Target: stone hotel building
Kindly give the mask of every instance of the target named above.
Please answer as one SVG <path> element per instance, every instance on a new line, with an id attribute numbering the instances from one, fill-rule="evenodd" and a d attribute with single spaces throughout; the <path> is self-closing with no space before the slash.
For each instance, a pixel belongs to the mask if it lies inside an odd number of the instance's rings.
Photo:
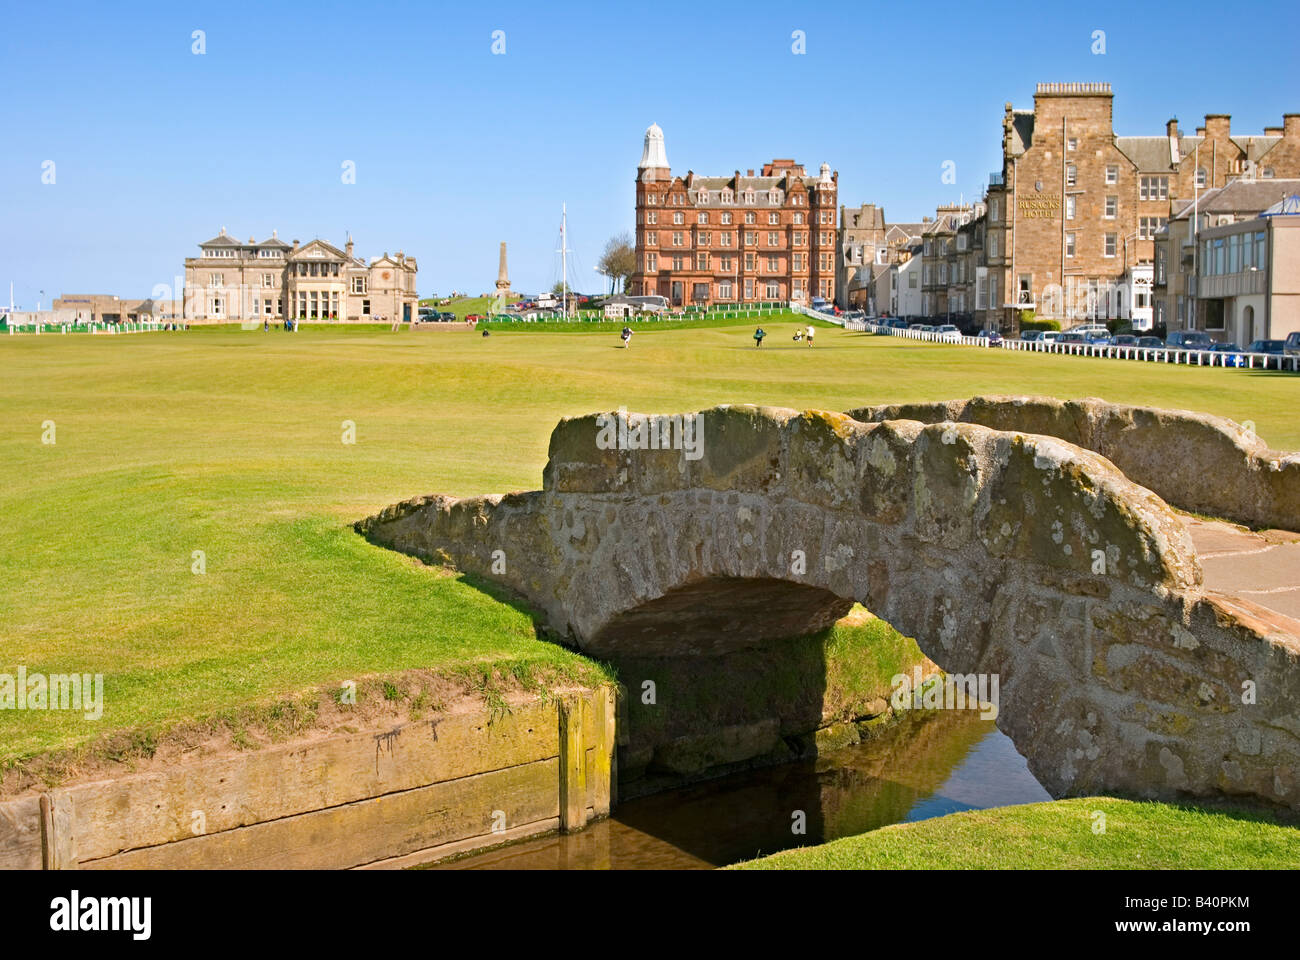
<path id="1" fill-rule="evenodd" d="M 636 185 L 636 270 L 628 280 L 630 295 L 660 295 L 673 307 L 794 300 L 804 302 L 819 296 L 831 301 L 836 295 L 837 175 L 823 162 L 818 176 L 808 176 L 803 166 L 792 160 L 775 160 L 763 166 L 756 177 L 752 169 L 727 176 L 673 176 L 667 159 L 663 133 L 657 124 L 647 129 Z"/>
<path id="2" fill-rule="evenodd" d="M 1221 187 L 1233 178 L 1267 179 L 1300 176 L 1300 114 L 1286 114 L 1282 126 L 1243 136 L 1232 131 L 1228 114 L 1209 114 L 1191 137 L 1170 119 L 1162 133 L 1142 136 L 1118 136 L 1112 128 L 1112 93 L 1109 83 L 1039 83 L 1032 110 L 1017 110 L 1007 102 L 1002 123 L 1002 170 L 990 177 L 983 227 L 979 254 L 982 282 L 964 302 L 978 323 L 1014 331 L 1021 310 L 1068 321 L 1095 318 L 1128 318 L 1140 330 L 1154 322 L 1154 240 L 1172 216 L 1199 192 Z M 1165 316 L 1170 330 L 1180 326 L 1177 317 Z"/>
<path id="3" fill-rule="evenodd" d="M 417 261 L 399 251 L 394 257 L 386 253 L 369 261 L 355 256 L 351 236 L 342 250 L 318 238 L 302 246 L 296 239 L 290 246 L 275 235 L 261 242 L 240 243 L 222 229 L 219 235 L 200 244 L 200 256 L 185 258 L 185 319 L 212 322 L 254 322 L 296 319 L 313 322 L 347 322 L 400 319 L 408 323 L 417 314 Z"/>

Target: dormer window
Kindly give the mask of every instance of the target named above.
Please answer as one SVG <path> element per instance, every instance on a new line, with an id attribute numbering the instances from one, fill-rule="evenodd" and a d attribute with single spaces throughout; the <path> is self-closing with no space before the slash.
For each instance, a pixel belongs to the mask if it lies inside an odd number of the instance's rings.
<path id="1" fill-rule="evenodd" d="M 774 205 L 780 203 L 780 191 L 773 189 L 768 192 L 768 199 L 769 203 Z"/>
<path id="2" fill-rule="evenodd" d="M 751 204 L 755 203 L 755 194 L 753 190 L 746 190 L 744 197 L 744 202 L 747 204 Z"/>
<path id="3" fill-rule="evenodd" d="M 707 204 L 709 199 L 709 192 L 706 190 L 699 190 L 697 193 L 697 203 L 702 204 Z"/>
<path id="4" fill-rule="evenodd" d="M 720 202 L 723 204 L 732 204 L 734 199 L 733 191 L 729 190 L 724 190 L 720 192 Z"/>

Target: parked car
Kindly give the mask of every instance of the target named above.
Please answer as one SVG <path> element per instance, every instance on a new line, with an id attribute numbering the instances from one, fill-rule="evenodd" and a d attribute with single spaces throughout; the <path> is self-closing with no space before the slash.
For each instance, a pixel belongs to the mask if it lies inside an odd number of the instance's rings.
<path id="1" fill-rule="evenodd" d="M 1247 348 L 1248 353 L 1266 355 L 1261 362 L 1265 368 L 1275 366 L 1280 370 L 1282 365 L 1281 359 L 1285 354 L 1285 341 L 1278 339 L 1270 339 L 1266 340 L 1255 340 Z"/>
<path id="2" fill-rule="evenodd" d="M 1284 341 L 1284 354 L 1287 356 L 1300 356 L 1300 332 L 1291 332 Z"/>
<path id="3" fill-rule="evenodd" d="M 1111 341 L 1114 346 L 1133 347 L 1138 346 L 1138 337 L 1130 334 L 1121 334 L 1115 336 Z"/>
<path id="4" fill-rule="evenodd" d="M 1022 331 L 1019 337 L 1020 340 L 1028 342 L 1043 341 L 1045 331 L 1036 329 L 1034 330 Z"/>
<path id="5" fill-rule="evenodd" d="M 1192 349 L 1207 349 L 1212 345 L 1212 341 L 1207 333 L 1200 331 L 1173 331 L 1168 334 L 1167 341 L 1167 347 L 1171 348 Z"/>
<path id="6" fill-rule="evenodd" d="M 1086 344 L 1088 341 L 1086 334 L 1076 331 L 1062 332 L 1055 338 L 1055 342 L 1065 344 Z"/>
<path id="7" fill-rule="evenodd" d="M 1154 349 L 1165 350 L 1165 342 L 1158 337 L 1154 336 L 1142 336 L 1137 339 L 1136 346 L 1140 348 Z"/>
<path id="8" fill-rule="evenodd" d="M 935 331 L 940 337 L 943 342 L 961 342 L 961 333 L 955 325 L 949 324 L 945 324 L 937 327 Z"/>
<path id="9" fill-rule="evenodd" d="M 1086 342 L 1095 346 L 1110 345 L 1112 342 L 1112 338 L 1109 332 L 1090 332 L 1084 334 Z"/>
<path id="10" fill-rule="evenodd" d="M 1109 328 L 1103 324 L 1093 323 L 1080 325 L 1070 328 L 1069 333 L 1077 333 L 1085 336 L 1096 335 L 1109 335 Z"/>
<path id="11" fill-rule="evenodd" d="M 440 320 L 444 322 L 456 322 L 456 317 L 453 312 L 443 312 L 439 314 Z"/>
<path id="12" fill-rule="evenodd" d="M 889 326 L 894 329 L 907 329 L 908 325 L 906 321 L 900 318 L 891 318 L 888 322 Z"/>
<path id="13" fill-rule="evenodd" d="M 986 340 L 989 346 L 1000 346 L 1003 338 L 999 332 L 995 330 L 980 330 L 976 336 L 981 340 Z"/>
<path id="14" fill-rule="evenodd" d="M 1257 353 L 1262 353 L 1274 355 L 1284 355 L 1285 351 L 1285 341 L 1272 339 L 1265 340 L 1261 340 L 1252 341 L 1248 348 L 1248 352 Z"/>
<path id="15" fill-rule="evenodd" d="M 1226 342 L 1212 344 L 1209 352 L 1226 354 L 1223 361 L 1226 366 L 1238 367 L 1246 365 L 1246 360 L 1242 353 L 1241 349 L 1236 343 Z"/>

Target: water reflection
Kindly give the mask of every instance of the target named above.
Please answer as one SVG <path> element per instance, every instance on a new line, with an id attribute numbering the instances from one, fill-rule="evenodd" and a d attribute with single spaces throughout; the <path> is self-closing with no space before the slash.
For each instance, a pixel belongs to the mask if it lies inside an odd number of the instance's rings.
<path id="1" fill-rule="evenodd" d="M 1049 800 L 1009 740 L 993 724 L 965 711 L 912 716 L 875 739 L 812 761 L 766 768 L 622 803 L 611 818 L 577 834 L 544 837 L 441 864 L 431 865 L 430 869 L 684 869 L 717 867 L 795 846 L 815 844 L 901 822 L 918 820 L 962 810 Z M 791 829 L 802 819 L 805 833 Z"/>

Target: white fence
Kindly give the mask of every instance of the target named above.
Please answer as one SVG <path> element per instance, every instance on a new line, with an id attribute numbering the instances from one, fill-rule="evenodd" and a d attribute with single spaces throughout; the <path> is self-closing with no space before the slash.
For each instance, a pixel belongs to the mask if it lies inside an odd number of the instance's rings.
<path id="1" fill-rule="evenodd" d="M 53 324 L 45 323 L 4 325 L 4 333 L 11 335 L 28 334 L 37 335 L 80 334 L 84 333 L 113 335 L 118 334 L 163 331 L 169 322 L 151 321 L 137 322 L 106 323 L 98 322 L 91 323 L 85 322 L 62 324 Z M 181 320 L 173 324 L 182 324 Z"/>
<path id="2" fill-rule="evenodd" d="M 1142 347 L 1107 344 L 1061 343 L 1053 341 L 1004 339 L 994 344 L 989 338 L 885 326 L 871 321 L 848 321 L 843 325 L 847 329 L 932 342 L 1043 353 L 1049 353 L 1203 366 L 1232 367 L 1250 369 L 1273 369 L 1300 372 L 1300 356 L 1283 356 L 1259 353 L 1218 351 L 1180 347 Z"/>

